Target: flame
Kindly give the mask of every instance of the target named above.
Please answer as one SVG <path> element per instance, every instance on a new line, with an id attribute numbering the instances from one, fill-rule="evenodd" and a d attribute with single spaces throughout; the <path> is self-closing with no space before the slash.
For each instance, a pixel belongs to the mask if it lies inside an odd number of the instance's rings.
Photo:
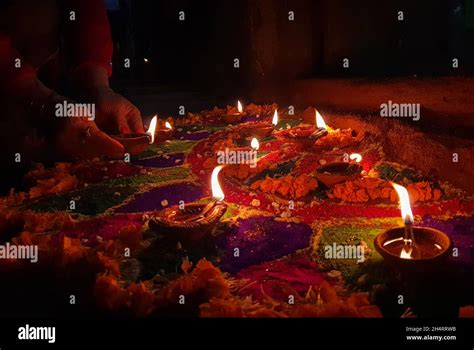
<path id="1" fill-rule="evenodd" d="M 323 118 L 320 113 L 316 110 L 315 109 L 316 117 L 316 123 L 317 127 L 323 129 L 327 130 L 328 129 L 326 124 Z"/>
<path id="2" fill-rule="evenodd" d="M 212 195 L 213 199 L 217 201 L 221 201 L 223 200 L 225 196 L 222 190 L 218 180 L 218 175 L 220 171 L 223 167 L 224 166 L 220 165 L 216 167 L 215 167 L 212 173 L 211 178 L 211 183 Z"/>
<path id="3" fill-rule="evenodd" d="M 243 107 L 240 101 L 238 99 L 237 108 L 239 113 L 242 113 L 243 111 Z"/>
<path id="4" fill-rule="evenodd" d="M 277 110 L 275 110 L 272 121 L 272 124 L 275 126 L 277 126 L 279 118 L 278 115 Z"/>
<path id="5" fill-rule="evenodd" d="M 405 223 L 409 223 L 409 224 L 413 223 L 414 220 L 410 204 L 410 201 L 407 189 L 404 187 L 394 183 L 392 183 L 392 185 L 395 189 L 398 195 L 400 200 L 401 212 L 402 219 L 404 219 Z"/>
<path id="6" fill-rule="evenodd" d="M 258 150 L 260 145 L 258 140 L 255 138 L 254 137 L 251 141 L 251 146 L 254 150 Z"/>
<path id="7" fill-rule="evenodd" d="M 167 121 L 165 123 L 165 127 L 168 129 L 172 129 L 172 128 L 171 124 Z"/>
<path id="8" fill-rule="evenodd" d="M 404 246 L 401 251 L 400 256 L 400 258 L 405 259 L 412 259 L 412 249 L 410 246 L 408 249 Z"/>
<path id="9" fill-rule="evenodd" d="M 155 115 L 152 119 L 149 126 L 148 131 L 145 133 L 148 134 L 150 137 L 150 144 L 153 144 L 155 139 L 155 132 L 157 121 L 157 116 Z"/>
<path id="10" fill-rule="evenodd" d="M 361 162 L 362 158 L 363 157 L 359 154 L 357 153 L 353 153 L 348 157 L 352 160 L 356 160 L 354 161 L 358 163 Z"/>

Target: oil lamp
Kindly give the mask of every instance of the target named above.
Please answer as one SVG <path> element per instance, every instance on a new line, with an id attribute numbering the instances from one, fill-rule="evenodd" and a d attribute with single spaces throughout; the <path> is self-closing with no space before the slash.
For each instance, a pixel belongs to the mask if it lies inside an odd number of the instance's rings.
<path id="1" fill-rule="evenodd" d="M 321 182 L 328 187 L 331 187 L 337 184 L 342 182 L 354 180 L 360 176 L 362 169 L 362 165 L 358 164 L 362 159 L 362 155 L 354 153 L 349 156 L 349 159 L 354 160 L 351 162 L 345 162 L 339 161 L 335 162 L 331 162 L 320 167 L 316 169 L 315 174 L 316 179 Z"/>
<path id="2" fill-rule="evenodd" d="M 309 145 L 313 145 L 315 141 L 328 134 L 327 126 L 324 120 L 319 112 L 315 109 L 316 120 L 316 129 L 314 125 L 302 125 L 292 128 L 287 131 L 285 131 L 284 136 L 294 139 L 298 141 Z"/>
<path id="3" fill-rule="evenodd" d="M 328 128 L 323 118 L 320 113 L 316 110 L 315 111 L 316 119 L 316 123 L 317 129 L 311 136 L 312 139 L 316 140 L 328 134 Z"/>
<path id="4" fill-rule="evenodd" d="M 223 201 L 224 197 L 224 193 L 218 181 L 218 175 L 223 167 L 223 165 L 215 167 L 211 175 L 211 182 L 212 198 L 209 203 L 191 203 L 180 206 L 173 206 L 165 209 L 150 219 L 149 223 L 149 227 L 158 232 L 169 235 L 173 235 L 173 238 L 183 243 L 197 241 L 211 234 L 217 227 L 220 219 L 225 213 L 227 206 Z"/>
<path id="5" fill-rule="evenodd" d="M 387 262 L 412 271 L 419 271 L 433 268 L 446 259 L 449 254 L 452 243 L 449 237 L 444 233 L 438 230 L 430 228 L 413 226 L 414 222 L 414 218 L 412 212 L 408 192 L 405 187 L 396 184 L 392 184 L 399 196 L 401 209 L 401 215 L 405 226 L 396 228 L 390 229 L 376 236 L 374 243 L 376 249 L 384 258 Z"/>
<path id="6" fill-rule="evenodd" d="M 267 121 L 263 121 L 246 123 L 242 128 L 241 132 L 244 137 L 256 137 L 260 139 L 263 139 L 271 135 L 275 128 L 278 122 L 278 114 L 277 110 L 275 110 L 271 123 Z"/>
<path id="7" fill-rule="evenodd" d="M 132 133 L 122 134 L 111 136 L 115 139 L 121 143 L 124 147 L 126 153 L 134 154 L 138 154 L 144 151 L 149 145 L 154 143 L 155 139 L 155 131 L 157 123 L 157 116 L 154 116 L 151 121 L 148 129 L 146 133 Z"/>
<path id="8" fill-rule="evenodd" d="M 169 140 L 174 132 L 174 130 L 170 123 L 167 121 L 163 124 L 161 124 L 161 126 L 156 128 L 154 135 L 154 143 L 162 143 L 167 140 Z"/>
<path id="9" fill-rule="evenodd" d="M 223 116 L 225 122 L 229 123 L 233 123 L 240 122 L 245 113 L 243 109 L 243 107 L 240 101 L 239 99 L 237 102 L 237 112 L 232 113 L 232 110 L 235 111 L 235 108 L 231 107 L 230 111 L 228 108 L 227 113 L 227 114 Z"/>

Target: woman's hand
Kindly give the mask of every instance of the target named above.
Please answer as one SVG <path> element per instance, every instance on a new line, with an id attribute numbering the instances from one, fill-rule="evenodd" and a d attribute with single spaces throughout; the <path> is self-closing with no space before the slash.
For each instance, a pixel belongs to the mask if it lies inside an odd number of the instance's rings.
<path id="1" fill-rule="evenodd" d="M 74 116 L 76 117 L 69 117 L 56 121 L 62 125 L 56 128 L 53 143 L 54 151 L 59 157 L 87 159 L 104 156 L 115 159 L 123 158 L 124 154 L 124 146 L 103 132 L 97 127 L 96 123 L 90 120 L 86 117 Z"/>
<path id="2" fill-rule="evenodd" d="M 56 115 L 56 106 L 64 104 L 65 100 L 69 104 L 75 103 L 60 95 L 54 95 L 50 100 L 45 108 L 45 112 L 48 118 L 52 119 L 52 142 L 54 149 L 54 153 L 62 157 L 84 159 L 105 156 L 111 158 L 122 158 L 124 154 L 124 147 L 118 142 L 99 129 L 95 122 L 90 120 L 90 116 L 77 114 L 65 117 Z"/>
<path id="3" fill-rule="evenodd" d="M 96 105 L 96 111 L 97 113 L 95 121 L 101 129 L 111 133 L 143 133 L 144 131 L 140 112 L 132 103 L 122 96 L 116 93 L 109 87 L 102 87 L 96 89 L 94 94 L 93 101 Z"/>
<path id="4" fill-rule="evenodd" d="M 109 86 L 107 71 L 102 67 L 92 64 L 86 64 L 76 69 L 72 76 L 72 80 L 78 90 L 79 94 L 83 96 L 85 100 L 95 103 L 97 115 L 95 121 L 100 128 L 105 131 L 112 134 L 123 133 L 144 133 L 142 120 L 140 112 L 132 103 L 122 96 L 114 92 Z"/>
<path id="5" fill-rule="evenodd" d="M 27 137 L 14 136 L 10 138 L 8 134 L 3 138 L 8 140 L 8 146 L 13 150 L 21 150 L 28 149 L 28 139 L 30 134 L 34 134 L 43 140 L 45 149 L 36 152 L 34 161 L 42 161 L 48 159 L 73 159 L 77 158 L 84 159 L 105 156 L 111 158 L 124 158 L 124 147 L 118 142 L 100 130 L 94 121 L 90 120 L 90 117 L 77 115 L 69 116 L 56 116 L 57 104 L 75 103 L 51 90 L 35 79 L 30 81 L 24 81 L 15 91 L 15 95 L 2 99 L 6 113 L 6 118 L 4 122 L 8 125 L 22 125 L 20 134 Z"/>

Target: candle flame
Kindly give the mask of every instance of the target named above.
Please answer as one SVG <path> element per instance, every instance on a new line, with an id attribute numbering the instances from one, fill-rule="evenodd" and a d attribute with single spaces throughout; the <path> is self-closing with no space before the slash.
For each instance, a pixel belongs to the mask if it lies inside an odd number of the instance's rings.
<path id="1" fill-rule="evenodd" d="M 277 126 L 279 118 L 278 115 L 277 110 L 275 110 L 272 120 L 272 124 L 275 126 Z"/>
<path id="2" fill-rule="evenodd" d="M 243 107 L 240 101 L 238 99 L 237 108 L 239 113 L 242 113 L 243 111 Z"/>
<path id="3" fill-rule="evenodd" d="M 168 129 L 172 129 L 172 128 L 171 124 L 167 121 L 165 123 L 165 127 Z"/>
<path id="4" fill-rule="evenodd" d="M 216 167 L 215 167 L 212 173 L 211 178 L 211 183 L 212 195 L 213 199 L 217 201 L 221 201 L 223 200 L 225 196 L 219 183 L 218 179 L 218 175 L 220 171 L 223 167 L 224 166 L 220 165 Z"/>
<path id="5" fill-rule="evenodd" d="M 260 146 L 259 141 L 255 138 L 254 137 L 251 141 L 251 146 L 254 150 L 258 150 Z"/>
<path id="6" fill-rule="evenodd" d="M 406 222 L 404 223 L 412 224 L 414 220 L 410 204 L 410 201 L 407 189 L 404 187 L 394 183 L 392 183 L 392 185 L 395 189 L 398 195 L 400 200 L 401 212 L 402 219 Z"/>
<path id="7" fill-rule="evenodd" d="M 150 137 L 150 144 L 153 144 L 155 139 L 155 132 L 157 121 L 157 116 L 155 115 L 152 119 L 149 126 L 148 131 L 145 133 L 148 134 Z"/>
<path id="8" fill-rule="evenodd" d="M 360 154 L 356 153 L 353 153 L 349 156 L 350 160 L 356 160 L 354 161 L 358 163 L 361 162 L 362 158 L 362 156 Z"/>
<path id="9" fill-rule="evenodd" d="M 323 118 L 320 113 L 316 110 L 315 109 L 316 117 L 316 123 L 317 127 L 323 129 L 327 130 L 327 126 Z"/>

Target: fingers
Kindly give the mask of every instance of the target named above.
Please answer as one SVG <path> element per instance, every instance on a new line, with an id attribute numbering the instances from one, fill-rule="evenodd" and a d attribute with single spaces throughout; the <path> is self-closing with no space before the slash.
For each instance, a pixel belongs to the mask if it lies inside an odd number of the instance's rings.
<path id="1" fill-rule="evenodd" d="M 127 101 L 123 99 L 118 102 L 118 105 L 114 106 L 111 110 L 109 116 L 115 123 L 117 130 L 121 133 L 144 133 L 144 130 L 140 112 L 136 107 Z"/>
<path id="2" fill-rule="evenodd" d="M 100 155 L 115 159 L 123 157 L 125 151 L 123 145 L 95 127 L 89 130 L 89 135 L 86 135 L 84 139 L 84 155 L 88 158 L 95 157 Z"/>
<path id="3" fill-rule="evenodd" d="M 115 116 L 115 120 L 117 125 L 117 129 L 118 129 L 120 133 L 124 134 L 132 132 L 131 131 L 131 130 L 128 123 L 126 115 L 122 113 L 120 113 L 120 109 L 117 114 Z"/>
<path id="4" fill-rule="evenodd" d="M 94 122 L 87 121 L 80 118 L 71 118 L 68 122 L 66 126 L 57 137 L 55 150 L 61 155 L 74 158 L 87 159 L 104 156 L 115 159 L 122 158 L 125 151 L 123 145 L 98 129 Z"/>
<path id="5" fill-rule="evenodd" d="M 144 133 L 143 123 L 142 120 L 141 115 L 138 109 L 133 106 L 131 107 L 133 107 L 126 117 L 128 124 L 132 131 L 136 133 Z"/>

